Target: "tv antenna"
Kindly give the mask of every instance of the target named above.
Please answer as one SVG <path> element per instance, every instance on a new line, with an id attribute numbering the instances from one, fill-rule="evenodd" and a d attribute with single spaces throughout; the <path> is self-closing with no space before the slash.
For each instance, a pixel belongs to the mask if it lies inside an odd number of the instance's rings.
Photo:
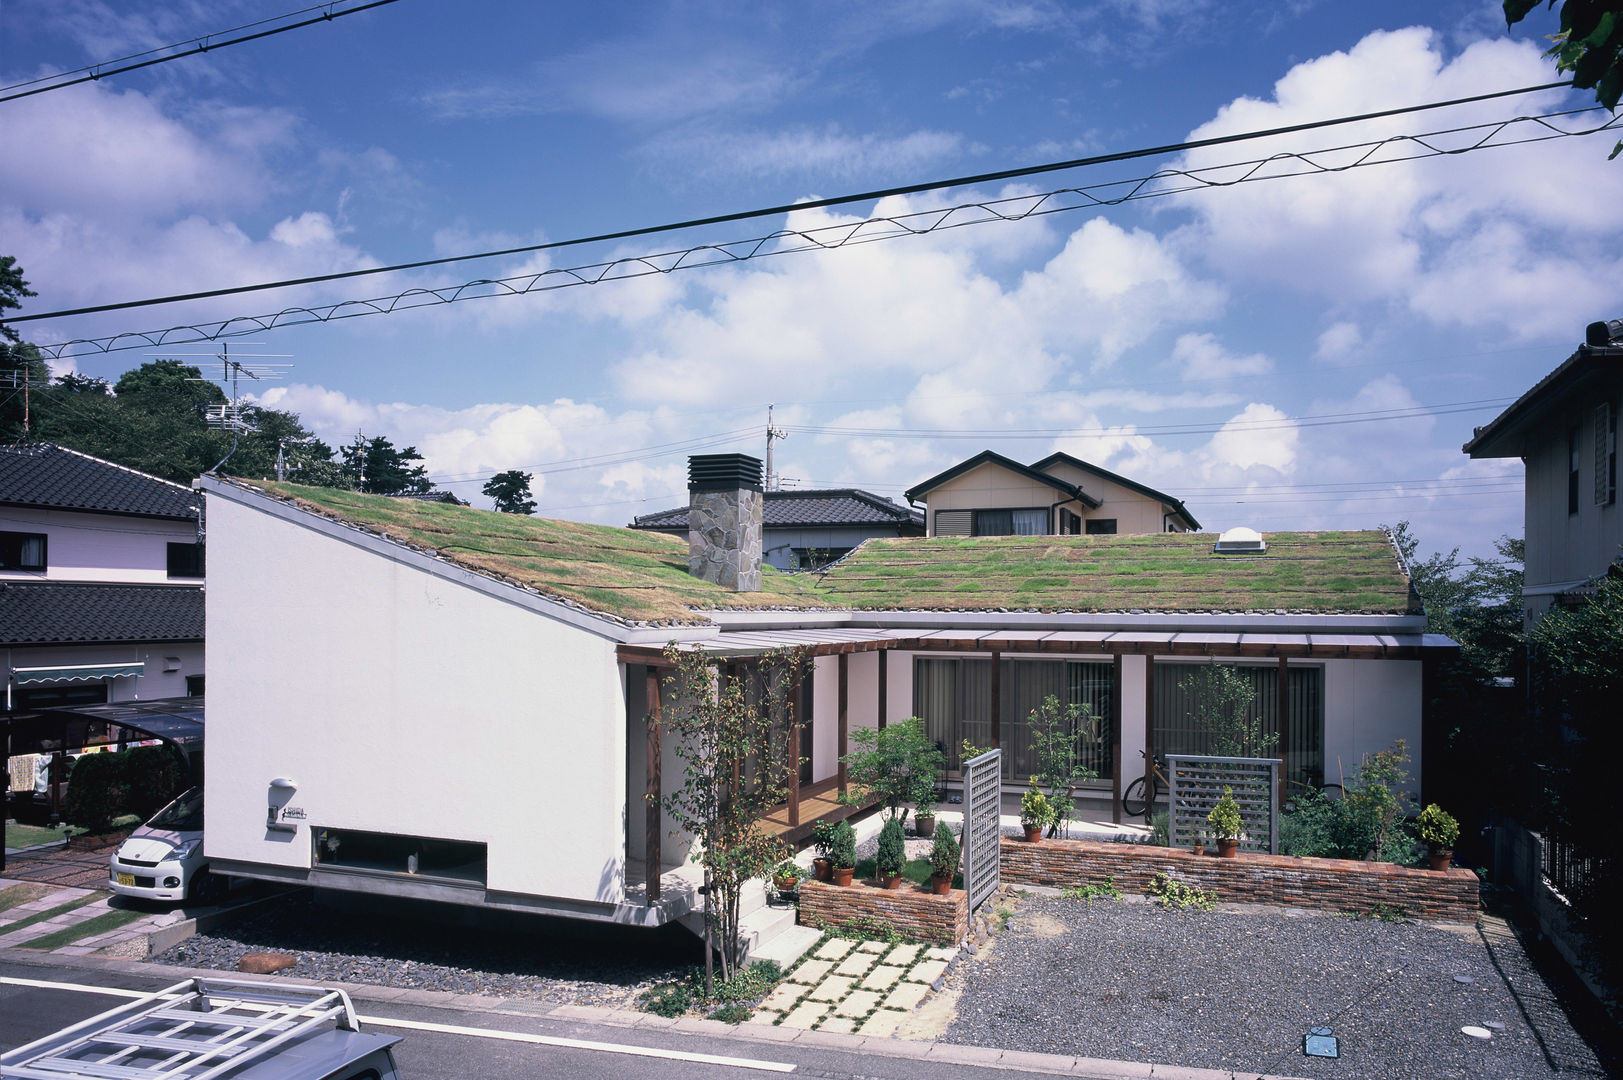
<path id="1" fill-rule="evenodd" d="M 217 354 L 179 354 L 161 358 L 179 361 L 212 361 L 220 364 L 221 375 L 217 378 L 202 375 L 189 381 L 214 383 L 229 390 L 227 402 L 206 409 L 205 422 L 209 427 L 232 433 L 232 449 L 208 472 L 215 473 L 237 451 L 239 435 L 258 431 L 257 426 L 247 419 L 244 411 L 246 402 L 240 386 L 243 379 L 253 382 L 264 382 L 282 379 L 291 371 L 292 363 L 284 362 L 291 354 L 230 353 L 231 343 L 225 342 Z M 238 346 L 258 346 L 264 343 L 238 342 Z M 198 362 L 197 367 L 202 370 L 203 364 Z"/>

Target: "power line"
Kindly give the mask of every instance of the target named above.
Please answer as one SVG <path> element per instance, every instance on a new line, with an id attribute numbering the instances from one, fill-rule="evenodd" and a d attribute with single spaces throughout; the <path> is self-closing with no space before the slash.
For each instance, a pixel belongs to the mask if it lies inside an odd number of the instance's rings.
<path id="1" fill-rule="evenodd" d="M 930 181 L 833 197 L 697 218 L 679 222 L 614 231 L 578 238 L 292 279 L 12 317 L 12 323 L 145 307 L 370 276 L 491 258 L 518 255 L 659 234 L 906 195 L 1000 181 L 1272 137 L 1567 87 L 1569 80 L 1278 127 L 965 176 Z"/>
<path id="2" fill-rule="evenodd" d="M 0 88 L 0 103 L 6 102 L 145 68 L 175 60 L 279 34 L 397 2 L 397 0 L 372 0 L 344 10 L 336 10 L 341 0 L 302 9 L 209 34 L 84 67 L 41 77 Z M 292 23 L 224 40 L 213 40 L 219 34 L 228 34 L 293 18 L 320 10 L 320 15 Z M 103 69 L 104 64 L 119 64 L 127 60 L 140 60 L 122 66 Z M 186 51 L 154 56 L 172 49 L 182 49 Z"/>
<path id="3" fill-rule="evenodd" d="M 1593 107 L 1345 145 L 1317 151 L 1281 153 L 1266 158 L 1188 170 L 1167 168 L 1139 178 L 982 201 L 811 228 L 783 229 L 750 239 L 714 243 L 496 279 L 480 279 L 442 288 L 414 288 L 387 296 L 306 307 L 289 307 L 279 312 L 36 346 L 49 359 L 249 335 L 288 326 L 327 322 L 497 296 L 513 296 L 635 278 L 808 251 L 825 251 L 995 221 L 1012 221 L 1244 183 L 1341 172 L 1364 166 L 1465 153 L 1488 148 L 1593 134 L 1623 125 L 1623 114 L 1588 129 L 1563 130 L 1550 121 L 1602 110 Z M 1475 140 L 1464 146 L 1438 147 L 1427 141 L 1473 133 Z M 1376 156 L 1385 148 L 1408 143 L 1425 149 L 1410 153 Z M 145 305 L 138 302 L 53 313 L 67 315 Z M 1536 130 L 1522 138 L 1498 139 L 1503 132 L 1532 124 Z M 1357 152 L 1354 158 L 1328 165 L 1313 159 Z M 49 317 L 42 314 L 14 318 L 12 322 Z M 199 298 L 250 288 L 194 295 Z M 1291 164 L 1295 171 L 1279 171 L 1283 162 Z M 1117 194 L 1094 194 L 1124 188 Z"/>

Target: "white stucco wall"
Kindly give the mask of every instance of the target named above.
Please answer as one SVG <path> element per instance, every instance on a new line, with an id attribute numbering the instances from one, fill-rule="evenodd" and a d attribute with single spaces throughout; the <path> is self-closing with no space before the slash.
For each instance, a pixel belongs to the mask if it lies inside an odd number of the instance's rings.
<path id="1" fill-rule="evenodd" d="M 1325 781 L 1348 784 L 1365 755 L 1390 748 L 1396 739 L 1405 739 L 1410 760 L 1406 767 L 1414 791 L 1418 791 L 1422 768 L 1422 662 L 1407 660 L 1332 660 L 1325 662 Z"/>
<path id="2" fill-rule="evenodd" d="M 301 868 L 311 865 L 311 828 L 332 827 L 486 843 L 490 891 L 613 903 L 622 893 L 627 724 L 614 644 L 592 633 L 307 527 L 211 494 L 208 498 L 210 557 L 207 609 L 209 633 L 208 853 L 214 858 Z M 289 804 L 307 815 L 292 837 L 265 829 L 268 783 L 279 776 L 298 783 Z"/>
<path id="3" fill-rule="evenodd" d="M 0 509 L 0 530 L 44 534 L 46 538 L 46 572 L 0 571 L 0 579 L 29 580 L 159 583 L 190 581 L 195 583 L 201 579 L 170 579 L 167 574 L 167 544 L 196 542 L 196 528 L 193 523 L 115 515 L 11 507 Z"/>
<path id="4" fill-rule="evenodd" d="M 814 782 L 834 775 L 838 765 L 838 669 L 836 656 L 815 657 L 813 674 L 813 702 L 814 724 L 813 731 L 812 778 Z"/>

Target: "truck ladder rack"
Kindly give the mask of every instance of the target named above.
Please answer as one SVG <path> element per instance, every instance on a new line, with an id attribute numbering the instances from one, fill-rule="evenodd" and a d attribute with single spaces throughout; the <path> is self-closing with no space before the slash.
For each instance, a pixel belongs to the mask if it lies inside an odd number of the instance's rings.
<path id="1" fill-rule="evenodd" d="M 0 1076 L 8 1080 L 62 1080 L 73 1076 L 109 1080 L 205 1080 L 268 1055 L 276 1047 L 335 1020 L 339 1029 L 359 1030 L 352 1006 L 344 991 L 315 987 L 199 977 L 167 987 L 0 1056 Z"/>

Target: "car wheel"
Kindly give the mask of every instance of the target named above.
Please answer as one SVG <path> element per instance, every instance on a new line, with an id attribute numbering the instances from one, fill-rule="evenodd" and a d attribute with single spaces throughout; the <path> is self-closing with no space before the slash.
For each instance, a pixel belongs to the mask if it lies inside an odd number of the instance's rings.
<path id="1" fill-rule="evenodd" d="M 217 903 L 224 899 L 227 886 L 225 879 L 213 874 L 208 868 L 204 867 L 194 874 L 188 888 L 188 901 L 195 903 L 209 905 Z"/>

